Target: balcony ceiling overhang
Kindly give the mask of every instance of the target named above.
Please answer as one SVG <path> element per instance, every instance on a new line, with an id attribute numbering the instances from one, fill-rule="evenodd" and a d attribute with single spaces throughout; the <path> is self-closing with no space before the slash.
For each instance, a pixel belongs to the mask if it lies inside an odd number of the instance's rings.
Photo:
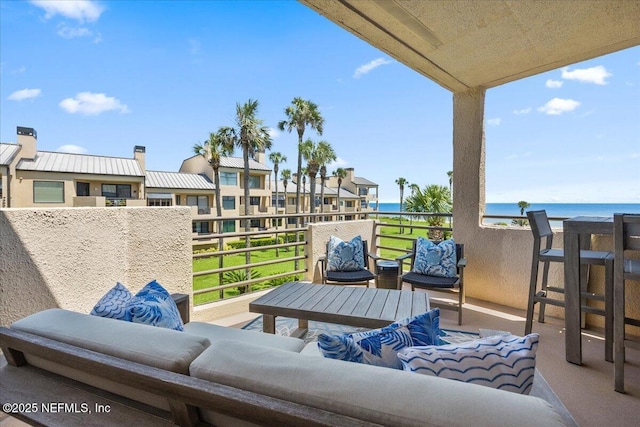
<path id="1" fill-rule="evenodd" d="M 364 0 L 299 0 L 322 15 L 404 64 L 453 92 L 462 92 L 475 87 L 489 88 L 634 46 L 640 45 L 640 0 L 540 0 L 504 1 Z"/>

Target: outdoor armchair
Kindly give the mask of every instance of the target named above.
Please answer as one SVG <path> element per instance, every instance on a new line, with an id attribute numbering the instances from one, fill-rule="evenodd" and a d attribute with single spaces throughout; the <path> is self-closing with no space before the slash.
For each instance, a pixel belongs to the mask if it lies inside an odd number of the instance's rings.
<path id="1" fill-rule="evenodd" d="M 430 299 L 432 306 L 438 306 L 441 308 L 458 312 L 458 325 L 462 325 L 462 306 L 465 302 L 465 293 L 463 275 L 467 261 L 464 257 L 464 245 L 455 243 L 456 260 L 455 269 L 455 274 L 450 277 L 442 277 L 438 275 L 425 274 L 415 271 L 417 240 L 413 242 L 413 247 L 411 252 L 396 258 L 399 265 L 398 289 L 402 289 L 402 282 L 410 283 L 413 292 L 416 288 L 427 289 L 451 293 L 457 293 L 457 302 L 440 302 Z M 404 265 L 405 261 L 410 259 L 410 269 L 404 273 Z M 442 242 L 434 241 L 434 245 L 438 245 Z"/>
<path id="2" fill-rule="evenodd" d="M 319 259 L 322 276 L 322 283 L 327 284 L 364 284 L 368 287 L 369 281 L 376 278 L 377 260 L 381 259 L 375 254 L 368 252 L 368 245 L 366 240 L 362 240 L 362 252 L 364 259 L 364 268 L 360 270 L 333 270 L 329 268 L 329 250 L 330 242 L 327 242 L 326 249 L 326 254 Z M 374 267 L 373 273 L 371 270 L 370 265 L 371 260 Z"/>

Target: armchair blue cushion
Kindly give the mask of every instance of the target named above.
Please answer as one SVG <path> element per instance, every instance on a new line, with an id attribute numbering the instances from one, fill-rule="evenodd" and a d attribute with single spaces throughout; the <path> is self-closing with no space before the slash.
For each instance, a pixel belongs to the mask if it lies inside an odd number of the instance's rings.
<path id="1" fill-rule="evenodd" d="M 327 271 L 340 271 L 344 272 L 353 271 L 360 271 L 365 269 L 365 257 L 363 251 L 363 242 L 361 236 L 356 236 L 347 243 L 335 236 L 331 236 L 328 244 L 327 265 Z"/>
<path id="2" fill-rule="evenodd" d="M 95 305 L 90 314 L 96 316 L 111 318 L 121 320 L 130 320 L 128 310 L 125 309 L 129 303 L 134 297 L 132 293 L 121 283 L 117 281 L 117 284 L 106 293 Z"/>
<path id="3" fill-rule="evenodd" d="M 450 278 L 457 276 L 457 270 L 456 246 L 453 239 L 446 240 L 436 244 L 429 240 L 419 236 L 416 243 L 416 250 L 415 259 L 413 267 L 414 272 L 426 275 L 440 277 L 446 277 Z"/>

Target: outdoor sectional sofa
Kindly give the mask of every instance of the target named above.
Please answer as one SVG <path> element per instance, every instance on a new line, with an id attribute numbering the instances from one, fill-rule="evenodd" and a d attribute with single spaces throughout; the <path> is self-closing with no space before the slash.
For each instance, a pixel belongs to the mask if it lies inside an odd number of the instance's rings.
<path id="1" fill-rule="evenodd" d="M 0 328 L 0 345 L 9 364 L 15 366 L 29 364 L 54 373 L 170 412 L 176 425 L 191 426 L 200 423 L 222 426 L 255 425 L 324 425 L 357 426 L 368 425 L 427 426 L 564 425 L 561 416 L 549 403 L 537 397 L 522 395 L 471 384 L 380 367 L 328 359 L 320 356 L 316 343 L 305 344 L 300 339 L 194 322 L 184 324 L 184 332 L 94 316 L 58 309 L 50 309 L 31 315 L 12 324 L 10 328 Z"/>

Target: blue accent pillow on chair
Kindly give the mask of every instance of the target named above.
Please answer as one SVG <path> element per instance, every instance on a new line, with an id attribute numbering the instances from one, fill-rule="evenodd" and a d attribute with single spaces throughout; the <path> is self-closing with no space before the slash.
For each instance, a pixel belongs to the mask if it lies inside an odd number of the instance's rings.
<path id="1" fill-rule="evenodd" d="M 356 236 L 347 243 L 335 236 L 331 236 L 328 244 L 327 265 L 327 271 L 359 271 L 365 269 L 365 262 L 363 250 L 363 242 L 360 236 Z"/>
<path id="2" fill-rule="evenodd" d="M 411 372 L 477 384 L 522 394 L 529 394 L 532 387 L 535 369 L 535 355 L 540 337 L 535 333 L 522 337 L 511 335 L 499 335 L 482 339 L 470 341 L 465 343 L 436 346 L 411 347 L 401 350 L 398 354 L 404 369 Z"/>
<path id="3" fill-rule="evenodd" d="M 127 306 L 134 296 L 125 286 L 118 282 L 115 286 L 108 291 L 97 303 L 92 310 L 90 314 L 96 316 L 111 318 L 121 320 L 130 321 Z"/>
<path id="4" fill-rule="evenodd" d="M 413 346 L 440 344 L 439 309 L 437 308 L 423 314 L 395 322 L 386 327 L 369 331 L 350 334 L 338 335 L 320 334 L 318 338 L 318 346 L 325 357 L 341 360 L 386 367 L 398 369 L 402 369 L 402 364 L 397 355 L 400 350 Z"/>
<path id="5" fill-rule="evenodd" d="M 418 237 L 416 244 L 416 251 L 413 269 L 414 272 L 431 276 L 444 277 L 455 277 L 457 273 L 457 263 L 456 246 L 453 239 L 445 240 L 436 245 L 431 241 L 422 237 Z"/>
<path id="6" fill-rule="evenodd" d="M 128 305 L 127 309 L 130 320 L 135 323 L 140 323 L 183 331 L 183 323 L 175 302 L 167 290 L 154 280 L 137 293 Z"/>

